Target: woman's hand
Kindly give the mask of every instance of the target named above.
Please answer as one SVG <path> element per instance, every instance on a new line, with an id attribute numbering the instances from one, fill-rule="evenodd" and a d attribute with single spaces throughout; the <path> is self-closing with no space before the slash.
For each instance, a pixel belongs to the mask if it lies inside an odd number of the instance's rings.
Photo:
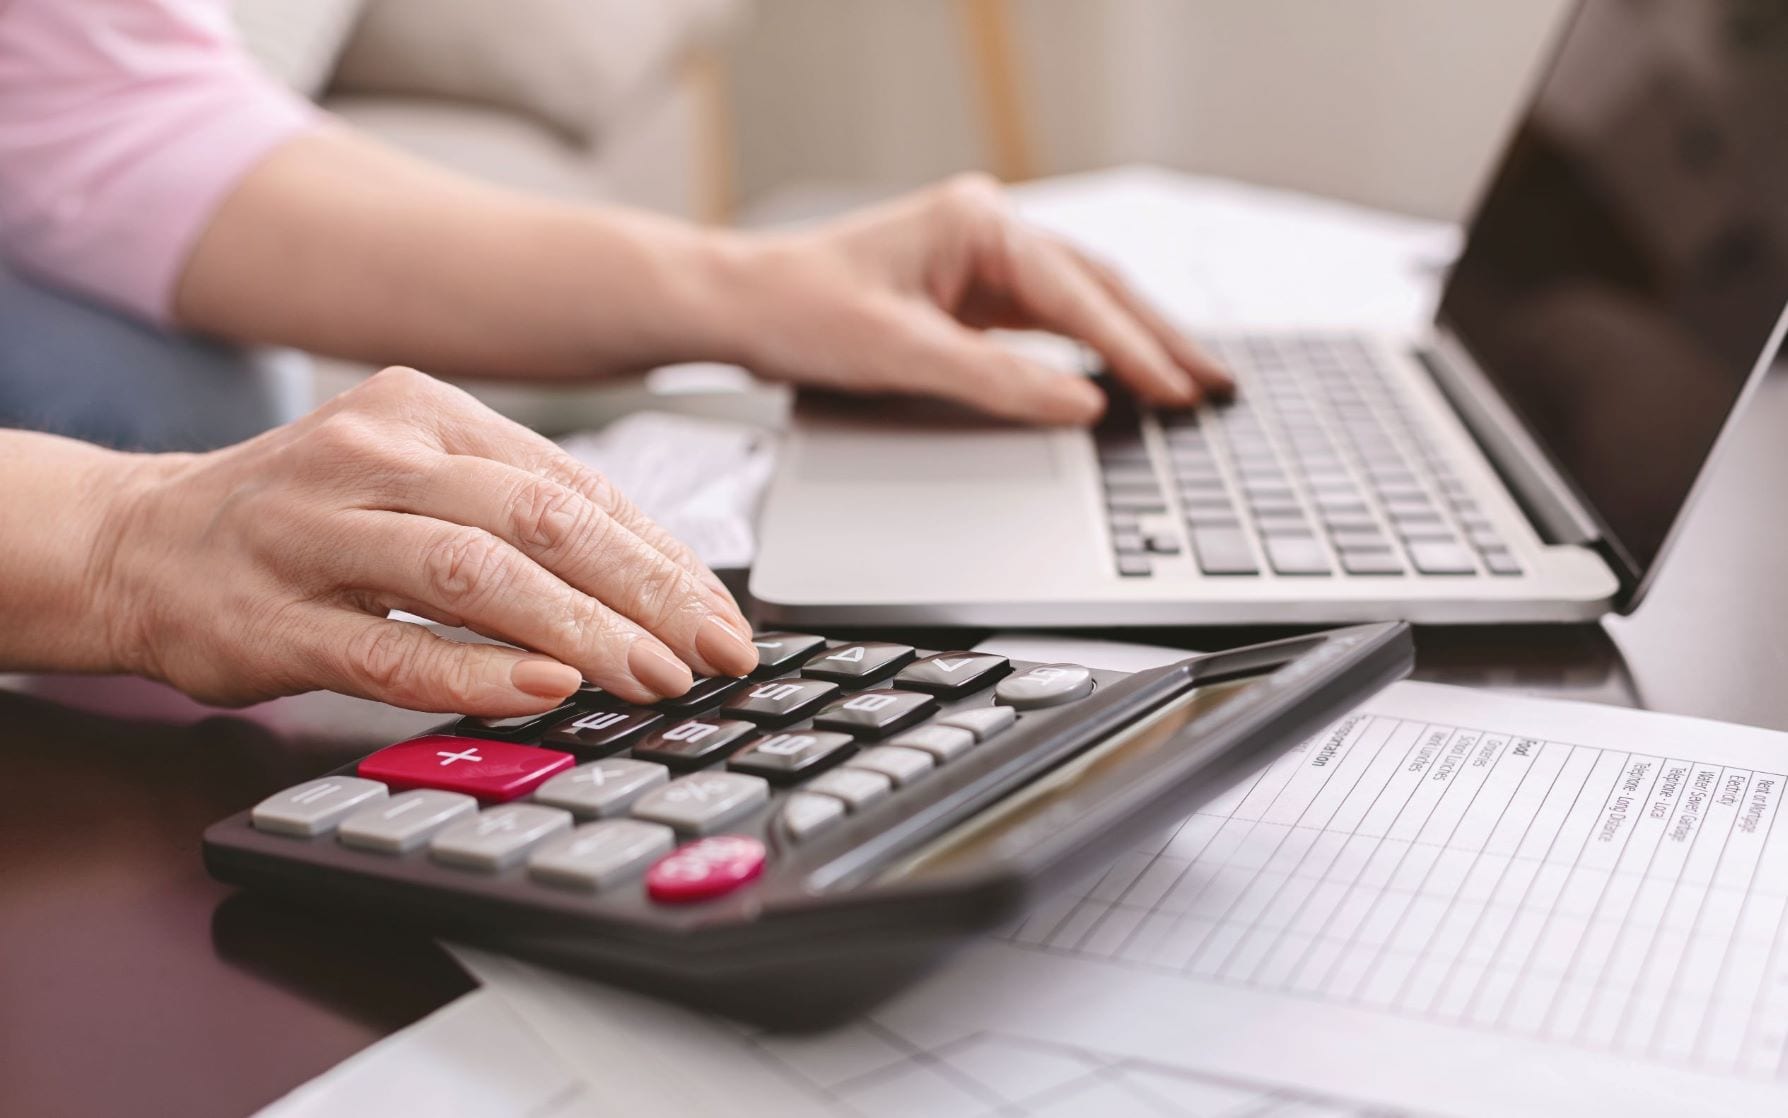
<path id="1" fill-rule="evenodd" d="M 1109 269 L 1067 243 L 1019 221 L 992 179 L 970 175 L 807 232 L 746 238 L 741 249 L 741 315 L 737 329 L 742 362 L 763 375 L 854 391 L 926 392 L 1016 420 L 1059 424 L 1091 422 L 1103 408 L 1102 394 L 1083 379 L 1051 371 L 982 336 L 981 327 L 1042 328 L 1087 342 L 1134 393 L 1159 405 L 1186 406 L 1234 388 L 1231 379 Z"/>
<path id="2" fill-rule="evenodd" d="M 686 691 L 692 674 L 747 674 L 757 662 L 747 623 L 716 577 L 605 481 L 547 440 L 500 417 L 462 392 L 408 369 L 389 369 L 292 425 L 211 454 L 143 457 L 107 529 L 97 593 L 109 618 L 113 664 L 162 679 L 203 700 L 233 705 L 322 687 L 417 709 L 504 716 L 545 710 L 577 689 L 581 676 L 630 701 L 647 702 Z M 385 615 L 395 607 L 534 650 L 449 641 Z"/>

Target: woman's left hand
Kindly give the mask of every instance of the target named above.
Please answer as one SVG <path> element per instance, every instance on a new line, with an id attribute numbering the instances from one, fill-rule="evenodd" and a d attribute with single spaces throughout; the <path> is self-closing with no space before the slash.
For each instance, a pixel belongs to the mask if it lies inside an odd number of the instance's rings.
<path id="1" fill-rule="evenodd" d="M 985 328 L 1040 328 L 1084 341 L 1103 358 L 1114 375 L 1145 401 L 1183 407 L 1234 389 L 1230 377 L 1101 262 L 1017 218 L 995 181 L 971 174 L 812 230 L 743 238 L 740 242 L 742 297 L 737 331 L 741 361 L 766 376 L 858 392 L 903 392 L 941 396 L 1014 421 L 1083 425 L 1099 417 L 1104 396 L 1083 378 L 1051 370 L 982 335 Z"/>

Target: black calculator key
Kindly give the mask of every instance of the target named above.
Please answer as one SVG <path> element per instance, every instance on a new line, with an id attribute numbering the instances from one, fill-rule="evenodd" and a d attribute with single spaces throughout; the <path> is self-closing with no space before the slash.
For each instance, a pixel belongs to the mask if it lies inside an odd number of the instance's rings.
<path id="1" fill-rule="evenodd" d="M 793 678 L 758 682 L 727 700 L 719 710 L 723 716 L 746 719 L 767 726 L 783 726 L 808 716 L 839 693 L 838 684 L 826 680 Z"/>
<path id="2" fill-rule="evenodd" d="M 753 643 L 759 654 L 759 665 L 753 674 L 757 676 L 773 675 L 790 669 L 824 646 L 824 638 L 815 635 L 785 632 L 770 632 L 753 637 Z"/>
<path id="3" fill-rule="evenodd" d="M 822 710 L 813 720 L 817 728 L 841 731 L 857 737 L 876 739 L 890 735 L 928 717 L 937 710 L 937 699 L 923 693 L 878 688 L 835 701 Z"/>
<path id="4" fill-rule="evenodd" d="M 733 756 L 726 765 L 729 769 L 754 774 L 778 783 L 788 783 L 819 771 L 855 752 L 855 741 L 849 734 L 835 732 L 807 730 L 772 734 L 753 743 Z"/>
<path id="5" fill-rule="evenodd" d="M 724 677 L 698 677 L 684 695 L 666 699 L 656 704 L 657 709 L 674 714 L 692 713 L 720 702 L 743 688 L 748 681 L 742 678 Z"/>
<path id="6" fill-rule="evenodd" d="M 890 674 L 913 658 L 916 652 L 911 646 L 882 642 L 855 642 L 834 648 L 811 659 L 803 669 L 803 674 L 810 677 L 831 680 L 846 686 L 862 685 Z"/>
<path id="7" fill-rule="evenodd" d="M 991 684 L 1010 670 L 1007 658 L 991 654 L 959 651 L 935 654 L 908 665 L 897 674 L 894 681 L 897 686 L 923 691 L 949 698 L 959 697 Z"/>
<path id="8" fill-rule="evenodd" d="M 653 732 L 633 748 L 633 757 L 662 764 L 677 769 L 691 769 L 703 767 L 726 756 L 739 748 L 757 729 L 752 723 L 737 720 L 713 718 L 688 718 Z"/>
<path id="9" fill-rule="evenodd" d="M 545 713 L 492 718 L 469 716 L 462 718 L 454 727 L 452 732 L 461 735 L 514 740 L 533 737 L 543 728 L 573 709 L 572 705 L 568 704 Z"/>
<path id="10" fill-rule="evenodd" d="M 1066 663 L 1033 667 L 1009 677 L 1001 682 L 995 692 L 996 702 L 1020 709 L 1032 709 L 1056 705 L 1081 698 L 1091 693 L 1093 686 L 1091 671 L 1083 667 Z"/>
<path id="11" fill-rule="evenodd" d="M 553 726 L 544 737 L 543 744 L 569 752 L 581 760 L 590 760 L 618 752 L 650 729 L 664 721 L 665 715 L 649 708 L 624 705 L 612 708 L 584 711 Z"/>

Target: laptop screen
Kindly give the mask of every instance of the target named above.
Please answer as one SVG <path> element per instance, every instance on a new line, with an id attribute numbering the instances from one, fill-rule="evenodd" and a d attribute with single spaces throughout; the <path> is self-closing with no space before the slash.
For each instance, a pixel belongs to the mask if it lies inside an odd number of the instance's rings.
<path id="1" fill-rule="evenodd" d="M 1445 293 L 1440 315 L 1602 521 L 1612 550 L 1634 583 L 1652 568 L 1704 462 L 1788 303 L 1788 0 L 1698 0 L 1694 3 L 1585 0 L 1574 18 L 1482 204 Z"/>

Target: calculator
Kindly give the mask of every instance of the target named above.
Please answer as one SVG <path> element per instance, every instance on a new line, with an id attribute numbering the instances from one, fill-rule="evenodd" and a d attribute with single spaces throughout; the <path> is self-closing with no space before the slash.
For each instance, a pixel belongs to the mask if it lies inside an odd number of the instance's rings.
<path id="1" fill-rule="evenodd" d="M 1034 903 L 1192 811 L 1408 671 L 1413 647 L 1405 624 L 1356 626 L 1202 655 L 1136 674 L 1013 660 L 986 651 L 923 651 L 892 640 L 834 640 L 791 631 L 759 634 L 760 667 L 750 678 L 701 678 L 687 694 L 646 708 L 589 687 L 546 715 L 506 719 L 463 718 L 280 792 L 207 830 L 203 846 L 208 869 L 227 882 L 499 950 L 778 1028 L 815 1028 L 850 1017 L 897 990 L 967 938 L 1018 920 Z"/>

